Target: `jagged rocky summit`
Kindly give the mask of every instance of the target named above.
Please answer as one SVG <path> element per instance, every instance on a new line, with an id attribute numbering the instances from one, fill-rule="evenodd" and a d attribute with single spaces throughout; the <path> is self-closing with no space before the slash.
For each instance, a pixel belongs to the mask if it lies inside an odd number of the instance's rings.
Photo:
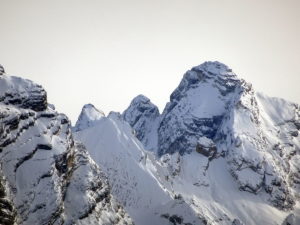
<path id="1" fill-rule="evenodd" d="M 136 136 L 143 144 L 148 150 L 154 150 L 157 146 L 157 128 L 160 114 L 159 113 L 158 107 L 153 104 L 148 98 L 142 95 L 139 95 L 133 99 L 129 107 L 124 111 L 123 116 L 124 120 L 128 122 L 132 128 L 136 131 Z"/>
<path id="2" fill-rule="evenodd" d="M 43 224 L 133 224 L 130 218 L 120 205 L 111 194 L 111 189 L 105 176 L 99 167 L 91 158 L 84 145 L 73 140 L 70 122 L 64 114 L 57 113 L 47 102 L 46 90 L 31 81 L 16 77 L 5 75 L 1 65 L 0 88 L 0 224 L 20 224 L 24 225 Z"/>
<path id="3" fill-rule="evenodd" d="M 146 114 L 142 116 L 138 113 L 128 115 L 128 111 L 133 112 L 138 111 L 140 105 L 132 103 L 124 113 L 124 119 L 132 125 L 132 121 L 139 121 L 143 126 L 148 119 L 160 121 L 156 127 L 158 143 L 156 149 L 159 156 L 177 152 L 181 155 L 195 151 L 212 160 L 218 157 L 226 158 L 232 174 L 236 179 L 241 189 L 255 194 L 263 189 L 270 195 L 270 201 L 277 207 L 283 209 L 291 209 L 295 204 L 295 200 L 299 191 L 299 136 L 300 109 L 298 105 L 276 98 L 270 98 L 262 94 L 255 92 L 250 84 L 239 78 L 225 65 L 218 62 L 207 62 L 188 71 L 184 76 L 180 84 L 171 95 L 170 100 L 161 115 L 150 116 Z M 200 140 L 204 137 L 216 146 L 205 152 Z M 148 129 L 141 126 L 133 126 L 138 134 Z M 142 141 L 150 137 L 149 133 L 143 135 Z M 156 107 L 148 100 L 149 107 L 154 108 Z M 134 98 L 133 102 L 138 101 Z"/>

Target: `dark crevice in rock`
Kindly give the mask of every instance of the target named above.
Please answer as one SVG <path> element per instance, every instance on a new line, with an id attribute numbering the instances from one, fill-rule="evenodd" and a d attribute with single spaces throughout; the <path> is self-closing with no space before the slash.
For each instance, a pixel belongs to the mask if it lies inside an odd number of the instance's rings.
<path id="1" fill-rule="evenodd" d="M 42 148 L 39 148 L 42 146 L 44 149 L 45 150 L 45 148 L 47 148 L 46 150 L 49 150 L 49 146 L 47 145 L 44 145 L 38 144 L 36 148 L 31 152 L 24 157 L 20 159 L 17 163 L 15 167 L 15 173 L 19 167 L 25 162 L 31 159 L 38 150 Z M 48 146 L 46 147 L 44 146 Z"/>
<path id="2" fill-rule="evenodd" d="M 11 225 L 15 224 L 16 214 L 14 207 L 12 202 L 7 198 L 5 189 L 4 185 L 4 181 L 0 174 L 0 224 L 3 225 Z"/>

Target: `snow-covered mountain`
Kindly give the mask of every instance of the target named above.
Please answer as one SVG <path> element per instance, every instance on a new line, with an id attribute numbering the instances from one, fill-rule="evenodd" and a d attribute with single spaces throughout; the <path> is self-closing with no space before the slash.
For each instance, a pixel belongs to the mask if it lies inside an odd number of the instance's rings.
<path id="1" fill-rule="evenodd" d="M 47 96 L 45 90 L 40 86 L 28 80 L 12 76 L 5 75 L 2 65 L 0 71 L 0 224 L 21 224 L 25 225 L 58 224 L 133 224 L 130 218 L 120 205 L 111 194 L 111 189 L 105 176 L 98 166 L 91 158 L 84 145 L 73 140 L 70 122 L 65 115 L 57 113 L 47 102 Z"/>
<path id="2" fill-rule="evenodd" d="M 6 75 L 4 68 L 0 65 L 0 224 L 130 224 L 149 225 L 254 224 L 300 224 L 300 107 L 296 104 L 277 98 L 272 98 L 256 92 L 250 84 L 239 78 L 225 65 L 218 62 L 206 62 L 187 71 L 179 85 L 171 95 L 170 100 L 161 114 L 158 109 L 146 96 L 140 95 L 133 99 L 130 105 L 122 114 L 113 112 L 107 116 L 90 104 L 84 106 L 75 127 L 71 127 L 70 122 L 66 116 L 55 111 L 54 106 L 48 103 L 46 91 L 40 86 L 28 80 Z"/>
<path id="3" fill-rule="evenodd" d="M 157 107 L 145 96 L 136 97 L 122 115 L 117 113 L 112 113 L 95 124 L 75 132 L 75 138 L 83 143 L 96 163 L 102 167 L 112 187 L 112 192 L 123 205 L 137 225 L 159 224 L 300 224 L 300 140 L 299 136 L 300 124 L 300 109 L 298 105 L 278 98 L 271 98 L 255 91 L 250 84 L 239 78 L 224 64 L 217 62 L 206 62 L 187 71 L 179 85 L 172 94 L 162 114 L 159 114 Z"/>

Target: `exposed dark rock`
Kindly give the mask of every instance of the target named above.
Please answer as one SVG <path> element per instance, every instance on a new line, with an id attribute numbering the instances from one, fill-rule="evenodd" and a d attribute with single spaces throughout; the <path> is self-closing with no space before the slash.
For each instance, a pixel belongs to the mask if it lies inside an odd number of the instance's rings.
<path id="1" fill-rule="evenodd" d="M 295 121 L 294 123 L 297 129 L 300 130 L 300 121 Z"/>
<path id="2" fill-rule="evenodd" d="M 9 105 L 15 105 L 27 109 L 31 109 L 35 111 L 42 111 L 47 109 L 47 95 L 45 90 L 39 85 L 32 82 L 28 80 L 21 79 L 16 77 L 10 77 L 4 76 L 0 79 L 0 83 L 2 83 L 2 87 L 7 88 L 0 91 L 0 102 Z"/>
<path id="3" fill-rule="evenodd" d="M 217 62 L 206 62 L 186 72 L 180 84 L 171 95 L 170 101 L 166 106 L 161 116 L 161 121 L 158 130 L 158 153 L 160 156 L 167 153 L 172 154 L 178 151 L 180 154 L 189 153 L 195 150 L 199 138 L 204 136 L 210 139 L 214 139 L 228 109 L 233 100 L 232 96 L 238 89 L 242 92 L 248 88 L 244 81 L 237 78 L 228 67 L 221 63 Z M 214 96 L 212 101 L 218 101 L 218 110 L 209 109 L 211 96 L 210 95 Z M 201 90 L 209 90 L 209 93 Z"/>
<path id="4" fill-rule="evenodd" d="M 68 154 L 66 153 L 64 154 L 63 154 L 55 156 L 55 167 L 59 173 L 59 175 L 65 174 L 68 170 L 68 160 L 67 162 Z"/>
<path id="5" fill-rule="evenodd" d="M 199 141 L 197 144 L 196 149 L 197 152 L 211 159 L 212 158 L 216 155 L 217 151 L 216 145 L 209 139 L 205 137 L 203 137 L 199 140 L 203 140 L 204 138 L 204 141 Z M 205 142 L 205 140 L 206 140 L 208 141 Z"/>
<path id="6" fill-rule="evenodd" d="M 245 225 L 238 219 L 234 219 L 232 223 L 232 225 Z"/>
<path id="7" fill-rule="evenodd" d="M 294 132 L 293 130 L 290 134 L 292 135 L 290 136 L 297 137 L 298 137 L 299 133 L 296 129 Z"/>
<path id="8" fill-rule="evenodd" d="M 134 98 L 131 102 L 129 107 L 124 111 L 122 115 L 125 121 L 129 123 L 136 133 L 136 137 L 143 143 L 146 149 L 150 149 L 154 147 L 150 145 L 156 140 L 149 140 L 148 135 L 152 133 L 157 133 L 156 128 L 157 130 L 157 126 L 158 120 L 160 115 L 157 106 L 152 103 L 148 98 L 142 95 L 138 95 L 138 96 Z M 156 147 L 155 143 L 154 142 L 155 147 Z M 152 130 L 155 129 L 155 131 Z"/>
<path id="9" fill-rule="evenodd" d="M 15 219 L 16 215 L 15 210 L 13 204 L 7 197 L 4 185 L 4 181 L 0 174 L 0 224 L 7 225 L 11 225 L 15 224 Z"/>
<path id="10" fill-rule="evenodd" d="M 5 72 L 4 68 L 1 64 L 0 66 L 0 75 L 3 75 Z"/>
<path id="11" fill-rule="evenodd" d="M 176 215 L 173 215 L 169 217 L 169 221 L 175 225 L 180 224 L 182 224 L 183 220 L 182 217 L 180 217 Z"/>
<path id="12" fill-rule="evenodd" d="M 52 145 L 50 144 L 38 144 L 37 147 L 38 149 L 47 150 L 51 150 L 52 149 Z"/>
<path id="13" fill-rule="evenodd" d="M 191 223 L 183 223 L 183 218 L 179 216 L 175 215 L 171 215 L 171 217 L 167 212 L 166 214 L 162 214 L 161 217 L 169 220 L 172 225 L 177 225 L 182 224 L 187 225 Z"/>

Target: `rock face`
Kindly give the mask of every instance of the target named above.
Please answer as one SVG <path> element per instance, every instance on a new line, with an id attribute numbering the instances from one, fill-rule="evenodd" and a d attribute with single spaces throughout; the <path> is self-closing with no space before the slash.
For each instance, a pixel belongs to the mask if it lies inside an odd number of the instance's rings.
<path id="1" fill-rule="evenodd" d="M 27 80 L 17 77 L 11 76 L 6 76 L 4 75 L 0 77 L 0 103 L 8 105 L 14 105 L 24 109 L 30 109 L 34 111 L 41 111 L 46 110 L 47 106 L 47 96 L 45 90 L 39 85 L 35 84 L 31 81 Z"/>
<path id="2" fill-rule="evenodd" d="M 28 80 L 2 75 L 0 79 L 0 197 L 0 224 L 106 224 L 132 224 L 131 220 L 120 205 L 116 201 L 110 192 L 110 188 L 106 179 L 99 167 L 90 157 L 83 145 L 73 141 L 70 122 L 66 116 L 58 113 L 49 107 L 47 103 L 46 93 L 42 87 Z"/>
<path id="3" fill-rule="evenodd" d="M 214 157 L 216 156 L 217 150 L 216 146 L 212 140 L 207 138 L 204 136 L 199 139 L 196 147 L 196 151 L 201 154 L 207 157 L 209 157 L 210 161 Z"/>
<path id="4" fill-rule="evenodd" d="M 0 75 L 2 75 L 6 72 L 5 71 L 2 65 L 0 65 Z"/>
<path id="5" fill-rule="evenodd" d="M 100 120 L 105 116 L 103 112 L 95 108 L 95 106 L 91 104 L 88 104 L 84 105 L 73 130 L 75 131 L 79 131 L 93 126 Z"/>
<path id="6" fill-rule="evenodd" d="M 144 145 L 146 149 L 151 150 L 156 149 L 157 143 L 157 126 L 159 122 L 159 116 L 160 116 L 158 108 L 146 97 L 141 94 L 133 99 L 129 106 L 123 113 L 123 117 L 125 121 L 127 121 L 136 132 L 136 136 Z"/>
<path id="7" fill-rule="evenodd" d="M 7 194 L 5 189 L 5 185 L 4 181 L 2 177 L 0 177 L 0 224 L 6 225 L 10 225 L 15 223 L 16 218 L 15 217 L 15 211 L 13 203 L 10 200 Z"/>
<path id="8" fill-rule="evenodd" d="M 242 85 L 244 81 L 238 79 L 236 75 L 226 66 L 220 63 L 214 62 L 207 62 L 199 66 L 193 68 L 187 71 L 178 87 L 171 95 L 170 100 L 163 112 L 161 122 L 158 129 L 158 151 L 159 155 L 170 153 L 179 152 L 180 154 L 189 153 L 196 149 L 197 142 L 200 137 L 204 136 L 211 139 L 215 138 L 219 127 L 226 112 L 234 97 L 242 91 Z"/>

